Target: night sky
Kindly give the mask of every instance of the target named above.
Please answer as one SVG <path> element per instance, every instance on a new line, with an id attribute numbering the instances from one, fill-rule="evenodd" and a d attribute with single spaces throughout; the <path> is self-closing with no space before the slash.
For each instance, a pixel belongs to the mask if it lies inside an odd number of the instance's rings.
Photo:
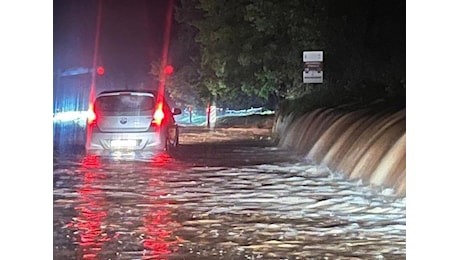
<path id="1" fill-rule="evenodd" d="M 98 64 L 104 66 L 106 71 L 100 84 L 108 88 L 114 88 L 137 87 L 141 85 L 152 85 L 152 79 L 149 75 L 151 61 L 160 59 L 163 42 L 164 26 L 166 15 L 167 0 L 137 0 L 133 1 L 119 0 L 103 0 L 99 53 Z M 54 72 L 75 67 L 92 67 L 97 20 L 98 0 L 60 0 L 53 2 L 53 62 Z"/>

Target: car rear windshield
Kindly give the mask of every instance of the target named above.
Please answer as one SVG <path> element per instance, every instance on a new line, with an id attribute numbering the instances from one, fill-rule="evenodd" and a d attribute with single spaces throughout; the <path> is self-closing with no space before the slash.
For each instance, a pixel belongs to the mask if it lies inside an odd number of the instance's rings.
<path id="1" fill-rule="evenodd" d="M 126 94 L 127 95 L 123 95 L 103 96 L 97 98 L 95 105 L 95 110 L 103 112 L 131 112 L 149 110 L 153 110 L 154 103 L 154 99 L 150 96 L 146 96 Z"/>

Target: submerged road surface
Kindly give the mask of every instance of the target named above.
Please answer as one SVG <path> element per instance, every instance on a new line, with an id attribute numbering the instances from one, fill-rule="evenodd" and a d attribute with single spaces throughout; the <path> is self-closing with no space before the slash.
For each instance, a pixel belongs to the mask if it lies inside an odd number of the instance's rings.
<path id="1" fill-rule="evenodd" d="M 162 153 L 151 155 L 116 154 L 110 157 L 85 156 L 84 152 L 73 147 L 56 151 L 54 157 L 54 220 L 54 259 L 406 259 L 406 207 L 405 198 L 398 198 L 389 190 L 366 186 L 359 180 L 350 181 L 323 167 L 310 164 L 290 151 L 281 150 L 271 144 L 267 129 L 218 129 L 211 131 L 200 128 L 182 128 L 180 148 L 170 154 Z"/>

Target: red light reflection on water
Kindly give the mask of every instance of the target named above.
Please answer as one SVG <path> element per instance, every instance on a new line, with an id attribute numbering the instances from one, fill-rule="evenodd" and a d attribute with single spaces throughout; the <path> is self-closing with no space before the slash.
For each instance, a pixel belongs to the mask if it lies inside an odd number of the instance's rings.
<path id="1" fill-rule="evenodd" d="M 82 168 L 85 169 L 99 169 L 101 165 L 99 159 L 99 157 L 95 155 L 87 155 L 82 161 Z"/>
<path id="2" fill-rule="evenodd" d="M 79 196 L 78 203 L 75 207 L 76 215 L 69 226 L 75 228 L 76 242 L 79 246 L 76 255 L 78 259 L 102 259 L 111 245 L 107 244 L 116 241 L 118 236 L 109 236 L 105 227 L 108 223 L 109 205 L 110 203 L 105 196 L 104 191 L 100 189 L 104 183 L 103 181 L 106 177 L 106 173 L 100 170 L 102 167 L 98 156 L 91 155 L 84 158 L 80 167 L 81 183 L 77 190 Z M 151 168 L 151 174 L 143 175 L 148 181 L 148 186 L 143 188 L 149 189 L 149 195 L 142 204 L 149 204 L 148 208 L 143 210 L 138 216 L 141 221 L 141 228 L 143 235 L 143 240 L 139 241 L 143 248 L 142 259 L 167 259 L 170 255 L 178 250 L 179 238 L 173 234 L 179 225 L 172 217 L 171 205 L 175 204 L 175 201 L 167 200 L 167 195 L 171 192 L 167 185 L 167 166 L 173 163 L 173 158 L 166 152 L 156 154 L 150 162 Z M 130 226 L 133 232 L 139 227 Z M 122 226 L 132 224 L 120 223 Z"/>
<path id="3" fill-rule="evenodd" d="M 175 246 L 178 242 L 177 237 L 173 235 L 174 227 L 178 225 L 171 217 L 171 210 L 167 207 L 175 202 L 166 200 L 162 197 L 168 194 L 167 187 L 163 187 L 163 182 L 159 180 L 158 176 L 152 175 L 149 184 L 149 190 L 151 190 L 148 203 L 153 205 L 143 218 L 143 221 L 146 232 L 143 242 L 144 248 L 144 255 L 142 259 L 167 259 L 171 253 L 177 251 L 177 247 Z M 168 153 L 158 153 L 152 160 L 152 165 L 156 168 L 162 168 L 171 163 L 172 159 Z M 160 170 L 160 174 L 164 174 Z"/>
<path id="4" fill-rule="evenodd" d="M 169 154 L 165 152 L 162 152 L 157 154 L 153 157 L 151 162 L 152 166 L 162 168 L 168 165 L 170 165 L 173 160 L 173 159 Z"/>
<path id="5" fill-rule="evenodd" d="M 173 240 L 172 239 L 172 232 L 171 227 L 173 223 L 171 216 L 171 211 L 167 209 L 163 208 L 157 204 L 156 209 L 152 209 L 143 219 L 146 230 L 146 235 L 143 244 L 146 251 L 144 255 L 143 259 L 167 259 L 167 256 L 172 253 L 173 249 L 171 247 L 178 242 Z"/>
<path id="6" fill-rule="evenodd" d="M 83 179 L 83 185 L 77 191 L 80 197 L 80 204 L 74 208 L 78 213 L 73 226 L 76 228 L 79 235 L 78 243 L 80 247 L 78 254 L 84 259 L 98 259 L 98 254 L 102 249 L 104 243 L 110 240 L 106 233 L 102 230 L 102 225 L 107 215 L 106 211 L 102 207 L 105 201 L 101 190 L 96 187 L 98 181 L 105 178 L 104 174 L 93 171 L 100 168 L 100 163 L 98 157 L 94 156 L 88 156 L 83 159 L 82 163 L 81 172 L 84 174 Z"/>

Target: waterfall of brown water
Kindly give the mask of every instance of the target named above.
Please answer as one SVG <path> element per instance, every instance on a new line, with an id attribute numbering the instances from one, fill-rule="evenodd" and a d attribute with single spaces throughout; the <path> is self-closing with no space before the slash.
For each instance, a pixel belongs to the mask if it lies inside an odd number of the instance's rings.
<path id="1" fill-rule="evenodd" d="M 293 129 L 303 129 L 303 127 L 302 122 L 305 120 L 309 120 L 304 117 L 311 117 L 313 113 L 309 114 L 307 114 L 302 116 L 302 117 L 297 120 L 293 120 L 291 115 L 291 120 L 278 120 L 282 122 L 279 123 L 280 127 L 278 127 L 282 129 L 285 131 L 280 131 L 275 133 L 290 133 L 288 134 L 280 134 L 280 143 L 284 147 L 294 147 L 297 142 L 297 141 L 300 137 L 299 135 L 303 133 L 303 131 L 293 131 Z"/>
<path id="2" fill-rule="evenodd" d="M 288 125 L 273 127 L 284 131 L 276 133 L 281 136 L 279 145 L 283 147 L 290 147 L 306 157 L 316 163 L 328 166 L 332 171 L 339 172 L 352 179 L 361 179 L 371 184 L 381 186 L 394 188 L 398 195 L 405 195 L 405 112 L 405 108 L 396 110 L 392 107 L 378 110 L 367 108 L 346 112 L 340 109 L 317 109 L 296 119 L 289 118 Z M 275 123 L 279 124 L 280 120 Z"/>
<path id="3" fill-rule="evenodd" d="M 349 129 L 362 115 L 365 112 L 361 110 L 360 111 L 356 111 L 340 116 L 321 136 L 316 142 L 307 155 L 307 158 L 317 162 L 321 162 L 333 145 L 340 141 L 339 140 L 343 133 L 343 129 Z"/>
<path id="4" fill-rule="evenodd" d="M 384 185 L 386 181 L 390 186 L 394 186 L 396 188 L 405 190 L 405 181 L 406 159 L 406 134 L 404 133 L 399 139 L 384 156 L 375 170 L 372 174 L 370 180 L 371 183 L 377 185 Z"/>

